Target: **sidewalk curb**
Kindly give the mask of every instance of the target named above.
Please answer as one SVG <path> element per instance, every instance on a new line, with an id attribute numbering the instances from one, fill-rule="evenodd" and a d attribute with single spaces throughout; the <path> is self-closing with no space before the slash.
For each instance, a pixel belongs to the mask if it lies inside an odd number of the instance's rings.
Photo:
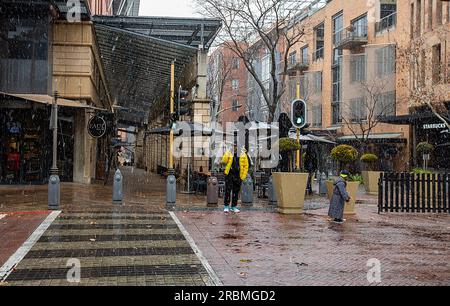
<path id="1" fill-rule="evenodd" d="M 214 286 L 223 286 L 223 284 L 220 280 L 218 276 L 210 265 L 207 260 L 202 253 L 195 243 L 193 239 L 184 227 L 180 221 L 175 214 L 175 213 L 170 211 L 169 213 L 172 218 L 178 226 L 180 230 L 190 245 L 193 250 L 208 273 Z"/>
<path id="2" fill-rule="evenodd" d="M 61 212 L 62 211 L 52 211 L 33 233 L 30 236 L 22 245 L 7 261 L 0 269 L 0 282 L 4 282 L 5 280 L 14 269 L 27 254 L 48 228 Z"/>

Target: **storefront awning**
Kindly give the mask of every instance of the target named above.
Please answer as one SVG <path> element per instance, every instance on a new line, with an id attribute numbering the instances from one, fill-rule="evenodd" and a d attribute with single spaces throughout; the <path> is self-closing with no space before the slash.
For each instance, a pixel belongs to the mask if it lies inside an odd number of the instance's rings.
<path id="1" fill-rule="evenodd" d="M 376 143 L 406 143 L 406 139 L 402 138 L 402 134 L 400 133 L 382 133 L 378 134 L 370 134 L 369 137 L 365 136 L 369 141 L 369 142 Z M 337 138 L 338 143 L 339 142 L 352 142 L 357 140 L 357 137 L 354 135 L 349 135 L 345 136 L 342 136 Z M 361 135 L 357 135 L 360 139 L 364 137 Z"/>
<path id="2" fill-rule="evenodd" d="M 53 102 L 53 97 L 48 95 L 36 94 L 15 94 L 0 92 L 0 95 L 16 98 L 27 101 L 31 102 L 44 104 L 51 105 Z M 96 110 L 107 111 L 104 109 L 98 108 L 76 100 L 71 100 L 60 98 L 58 98 L 57 102 L 58 106 L 77 108 L 95 109 Z"/>

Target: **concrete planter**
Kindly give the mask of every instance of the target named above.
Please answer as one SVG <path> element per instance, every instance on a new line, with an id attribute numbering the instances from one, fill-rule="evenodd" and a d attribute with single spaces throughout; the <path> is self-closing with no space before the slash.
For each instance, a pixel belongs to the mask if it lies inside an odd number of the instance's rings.
<path id="1" fill-rule="evenodd" d="M 358 188 L 360 183 L 356 182 L 348 181 L 347 184 L 347 188 L 346 188 L 348 193 L 351 198 L 350 202 L 346 203 L 345 202 L 344 214 L 349 215 L 351 215 L 356 214 L 355 209 L 355 205 L 357 196 Z M 329 200 L 331 200 L 334 186 L 333 185 L 334 181 L 332 181 L 328 180 L 327 182 L 326 180 L 327 188 L 327 195 Z"/>
<path id="2" fill-rule="evenodd" d="M 303 212 L 305 194 L 306 190 L 308 177 L 308 173 L 284 173 L 278 172 L 273 174 L 274 187 L 276 192 L 278 203 L 278 212 L 284 214 L 297 214 Z"/>
<path id="3" fill-rule="evenodd" d="M 378 195 L 378 182 L 380 175 L 383 172 L 377 171 L 362 171 L 362 176 L 364 181 L 364 185 L 367 193 L 373 195 Z"/>
<path id="4" fill-rule="evenodd" d="M 347 182 L 347 191 L 349 195 L 351 198 L 350 202 L 349 202 L 345 204 L 344 213 L 346 215 L 352 215 L 356 214 L 355 208 L 355 204 L 357 199 L 357 196 L 358 188 L 360 184 L 359 182 Z"/>

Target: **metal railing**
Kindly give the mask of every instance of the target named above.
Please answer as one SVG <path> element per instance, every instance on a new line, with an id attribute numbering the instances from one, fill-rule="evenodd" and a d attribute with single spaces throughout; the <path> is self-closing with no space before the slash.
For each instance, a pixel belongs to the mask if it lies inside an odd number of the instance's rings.
<path id="1" fill-rule="evenodd" d="M 391 14 L 387 16 L 386 16 L 375 23 L 375 29 L 376 33 L 378 33 L 382 31 L 390 28 L 396 26 L 397 20 L 397 13 L 395 12 Z"/>
<path id="2" fill-rule="evenodd" d="M 364 42 L 367 40 L 368 36 L 368 26 L 366 25 L 351 25 L 336 33 L 334 38 L 335 44 L 336 46 L 346 44 L 344 43 L 359 41 Z"/>

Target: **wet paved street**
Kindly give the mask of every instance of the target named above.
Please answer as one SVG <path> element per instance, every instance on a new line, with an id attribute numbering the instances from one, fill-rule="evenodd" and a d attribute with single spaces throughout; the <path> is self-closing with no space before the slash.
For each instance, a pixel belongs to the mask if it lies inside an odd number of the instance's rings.
<path id="1" fill-rule="evenodd" d="M 221 213 L 177 212 L 179 217 L 225 285 L 368 285 L 367 274 L 370 268 L 366 266 L 369 259 L 376 258 L 381 262 L 381 285 L 450 285 L 450 215 L 377 215 L 376 206 L 366 205 L 357 205 L 357 217 L 350 217 L 344 225 L 338 225 L 327 221 L 326 209 L 312 211 L 300 216 L 287 216 L 261 212 L 243 213 L 236 215 L 226 215 Z"/>
<path id="2" fill-rule="evenodd" d="M 357 204 L 357 214 L 341 226 L 329 223 L 326 218 L 327 200 L 320 197 L 308 198 L 306 202 L 307 213 L 299 216 L 284 216 L 274 212 L 274 208 L 264 200 L 257 200 L 253 207 L 243 209 L 240 214 L 223 214 L 220 207 L 207 209 L 204 196 L 178 195 L 175 214 L 199 248 L 215 273 L 210 274 L 209 265 L 204 266 L 189 242 L 165 207 L 164 181 L 158 176 L 124 168 L 125 198 L 123 205 L 112 205 L 111 200 L 111 186 L 94 185 L 62 184 L 61 213 L 44 231 L 3 284 L 12 285 L 71 285 L 66 278 L 69 270 L 68 261 L 75 258 L 81 263 L 81 285 L 211 285 L 218 282 L 215 278 L 216 273 L 224 285 L 367 285 L 367 260 L 374 257 L 381 262 L 382 285 L 450 285 L 450 216 L 421 214 L 377 214 L 374 197 L 361 196 L 363 204 Z M 47 186 L 0 186 L 0 231 L 0 267 L 42 222 L 47 216 Z"/>

